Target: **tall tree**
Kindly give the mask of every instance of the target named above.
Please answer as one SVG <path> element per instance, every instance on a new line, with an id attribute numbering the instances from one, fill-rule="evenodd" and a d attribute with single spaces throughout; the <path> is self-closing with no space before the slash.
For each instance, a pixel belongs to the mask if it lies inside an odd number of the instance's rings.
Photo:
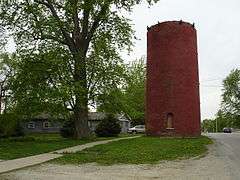
<path id="1" fill-rule="evenodd" d="M 13 55 L 6 54 L 8 53 L 4 53 L 0 55 L 0 114 L 6 112 L 7 108 L 8 110 L 8 105 L 10 105 L 12 96 L 11 95 L 11 90 L 10 85 L 11 77 L 12 79 L 15 75 L 16 71 L 16 57 L 13 53 Z"/>
<path id="2" fill-rule="evenodd" d="M 15 103 L 12 108 L 17 114 L 26 116 L 33 117 L 43 112 L 56 116 L 60 115 L 69 119 L 69 116 L 73 110 L 75 101 L 74 96 L 73 76 L 70 69 L 71 68 L 68 64 L 69 59 L 71 58 L 66 50 L 56 47 L 51 47 L 51 50 L 45 51 L 41 51 L 37 53 L 28 54 L 17 57 L 18 61 L 16 65 L 17 71 L 14 76 L 10 80 L 10 87 L 12 91 L 11 95 L 14 99 Z M 122 82 L 122 78 L 124 69 L 124 65 L 121 59 L 112 59 L 109 63 L 107 59 L 96 61 L 97 56 L 93 57 L 89 57 L 87 66 L 88 94 L 88 106 L 95 106 L 96 98 L 106 89 L 110 89 L 118 84 Z"/>
<path id="3" fill-rule="evenodd" d="M 234 69 L 236 70 L 232 70 L 231 72 L 226 78 L 223 82 L 223 90 L 221 107 L 221 111 L 223 115 L 223 116 L 227 117 L 230 124 L 234 126 L 240 127 L 240 70 L 238 69 Z"/>
<path id="4" fill-rule="evenodd" d="M 126 1 L 120 0 L 69 0 L 65 1 L 59 0 L 26 0 L 22 1 L 3 1 L 0 5 L 0 24 L 9 30 L 15 38 L 20 53 L 27 53 L 31 52 L 29 49 L 36 51 L 47 44 L 51 47 L 51 45 L 57 45 L 69 51 L 73 60 L 72 65 L 74 99 L 75 101 L 73 110 L 76 130 L 75 134 L 77 138 L 89 136 L 88 119 L 88 93 L 87 68 L 88 56 L 95 53 L 99 46 L 106 50 L 107 54 L 111 56 L 118 53 L 118 49 L 130 48 L 133 31 L 128 19 L 121 15 L 121 11 L 131 11 L 133 6 L 140 3 L 142 0 L 130 0 Z M 148 3 L 157 2 L 157 0 L 147 0 Z"/>
<path id="5" fill-rule="evenodd" d="M 7 41 L 6 40 L 6 33 L 4 27 L 0 26 L 0 50 L 5 46 Z"/>
<path id="6" fill-rule="evenodd" d="M 127 110 L 129 115 L 133 121 L 137 124 L 144 124 L 145 104 L 145 89 L 146 71 L 146 67 L 145 58 L 143 57 L 140 59 L 135 61 L 131 64 L 128 70 L 127 77 L 128 77 L 127 82 L 126 90 L 125 92 L 127 101 L 126 102 L 129 106 L 130 107 L 125 110 Z M 127 102 L 128 100 L 130 103 L 129 105 Z"/>
<path id="7" fill-rule="evenodd" d="M 125 71 L 123 74 L 123 83 L 119 86 L 114 88 L 108 89 L 105 93 L 98 97 L 98 111 L 104 111 L 114 113 L 122 113 L 132 120 L 133 125 L 144 124 L 144 116 L 145 106 L 144 102 L 145 96 L 145 88 L 146 68 L 145 59 L 141 58 L 132 62 L 126 66 Z"/>
<path id="8" fill-rule="evenodd" d="M 72 83 L 71 74 L 67 63 L 66 56 L 65 52 L 60 48 L 53 47 L 47 52 L 42 52 L 23 55 L 17 57 L 18 61 L 16 64 L 17 73 L 16 71 L 15 76 L 10 79 L 9 86 L 11 90 L 11 95 L 13 98 L 15 103 L 13 104 L 12 109 L 14 111 L 18 114 L 27 117 L 32 117 L 44 112 L 50 114 L 54 116 L 58 116 L 60 115 L 65 117 L 69 115 L 68 110 L 72 108 L 72 95 Z"/>
<path id="9" fill-rule="evenodd" d="M 215 121 L 211 119 L 204 119 L 201 124 L 202 131 L 205 132 L 215 132 L 216 130 L 216 121 Z"/>

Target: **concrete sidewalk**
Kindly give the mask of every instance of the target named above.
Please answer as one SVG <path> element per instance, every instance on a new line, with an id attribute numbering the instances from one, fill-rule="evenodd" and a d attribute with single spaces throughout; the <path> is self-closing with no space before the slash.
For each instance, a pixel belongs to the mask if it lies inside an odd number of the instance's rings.
<path id="1" fill-rule="evenodd" d="M 75 153 L 79 151 L 81 151 L 87 148 L 88 148 L 101 144 L 105 144 L 111 142 L 117 141 L 125 139 L 130 139 L 139 137 L 141 136 L 132 136 L 134 137 L 130 137 L 118 138 L 109 140 L 99 141 L 89 143 L 85 144 L 72 147 L 59 150 L 54 151 L 53 153 L 61 154 L 66 153 Z"/>
<path id="2" fill-rule="evenodd" d="M 4 161 L 0 162 L 0 174 L 3 173 L 18 169 L 26 167 L 35 165 L 51 160 L 63 156 L 60 154 L 45 153 L 43 154 L 38 155 L 22 158 L 11 160 Z"/>
<path id="3" fill-rule="evenodd" d="M 97 145 L 104 144 L 111 142 L 117 141 L 125 139 L 130 139 L 139 137 L 141 136 L 135 136 L 133 137 L 117 138 L 115 139 L 100 141 L 93 142 L 85 144 L 72 147 L 59 150 L 48 153 L 22 158 L 12 160 L 2 161 L 0 163 L 0 174 L 19 169 L 35 165 L 43 163 L 59 157 L 63 156 L 63 153 L 74 153 Z"/>

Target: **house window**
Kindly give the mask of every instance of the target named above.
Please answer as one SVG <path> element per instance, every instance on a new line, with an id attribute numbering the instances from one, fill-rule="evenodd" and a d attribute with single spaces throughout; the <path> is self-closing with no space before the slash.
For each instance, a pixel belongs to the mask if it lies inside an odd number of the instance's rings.
<path id="1" fill-rule="evenodd" d="M 27 128 L 30 129 L 35 129 L 35 122 L 30 122 L 27 124 Z"/>
<path id="2" fill-rule="evenodd" d="M 168 113 L 167 116 L 167 129 L 173 129 L 173 113 Z"/>
<path id="3" fill-rule="evenodd" d="M 46 129 L 51 127 L 51 123 L 47 121 L 43 122 L 43 128 L 45 128 Z"/>

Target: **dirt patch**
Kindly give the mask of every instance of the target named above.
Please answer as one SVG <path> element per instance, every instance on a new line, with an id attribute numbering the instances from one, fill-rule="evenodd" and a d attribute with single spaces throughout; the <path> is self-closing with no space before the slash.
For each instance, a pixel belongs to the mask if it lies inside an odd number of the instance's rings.
<path id="1" fill-rule="evenodd" d="M 100 166 L 96 164 L 86 164 L 78 166 L 68 165 L 45 164 L 21 170 L 0 176 L 0 179 L 3 178 L 7 180 L 67 180 L 65 179 L 74 180 L 118 180 L 146 180 L 150 179 L 173 180 L 230 180 L 231 178 L 231 170 L 228 165 L 228 160 L 218 156 L 217 155 L 215 144 L 210 146 L 210 151 L 207 155 L 200 159 L 196 158 L 187 160 L 163 162 L 155 165 L 122 165 L 104 166 Z"/>

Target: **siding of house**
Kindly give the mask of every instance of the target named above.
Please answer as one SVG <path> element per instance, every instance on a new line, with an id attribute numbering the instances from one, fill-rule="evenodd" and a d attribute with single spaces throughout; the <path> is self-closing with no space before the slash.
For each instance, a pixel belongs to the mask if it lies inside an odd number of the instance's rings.
<path id="1" fill-rule="evenodd" d="M 36 119 L 23 123 L 23 128 L 25 133 L 56 133 L 60 132 L 61 126 L 62 128 L 63 123 L 59 121 L 48 121 L 48 119 Z M 105 116 L 105 114 L 103 113 L 98 113 L 94 112 L 89 114 L 89 119 L 88 124 L 91 131 L 93 132 L 95 131 L 97 126 Z M 121 126 L 121 132 L 123 133 L 127 133 L 128 128 L 130 128 L 130 121 L 126 119 L 123 117 L 118 117 L 120 126 Z M 44 123 L 46 123 L 49 122 L 50 124 L 50 126 L 48 127 L 44 127 Z M 33 126 L 34 123 L 34 128 Z"/>
<path id="2" fill-rule="evenodd" d="M 32 121 L 31 121 L 24 123 L 23 127 L 24 131 L 24 132 L 29 133 L 56 133 L 60 132 L 61 126 L 62 128 L 62 123 L 57 121 L 53 121 L 52 123 L 52 121 L 42 120 L 34 120 Z M 44 123 L 46 123 L 49 122 L 50 124 L 50 126 L 48 127 L 44 127 Z M 34 127 L 32 128 L 28 127 L 30 126 L 28 125 L 33 123 L 34 125 Z"/>
<path id="3" fill-rule="evenodd" d="M 130 127 L 130 122 L 127 120 L 119 120 L 119 122 L 121 129 L 121 133 L 127 133 L 127 132 Z M 91 131 L 93 132 L 95 131 L 97 126 L 101 121 L 102 120 L 90 120 L 88 123 L 89 126 Z"/>
<path id="4" fill-rule="evenodd" d="M 130 121 L 126 120 L 121 120 L 123 121 L 119 121 L 121 128 L 121 133 L 127 133 L 127 132 L 130 127 L 131 126 Z"/>

